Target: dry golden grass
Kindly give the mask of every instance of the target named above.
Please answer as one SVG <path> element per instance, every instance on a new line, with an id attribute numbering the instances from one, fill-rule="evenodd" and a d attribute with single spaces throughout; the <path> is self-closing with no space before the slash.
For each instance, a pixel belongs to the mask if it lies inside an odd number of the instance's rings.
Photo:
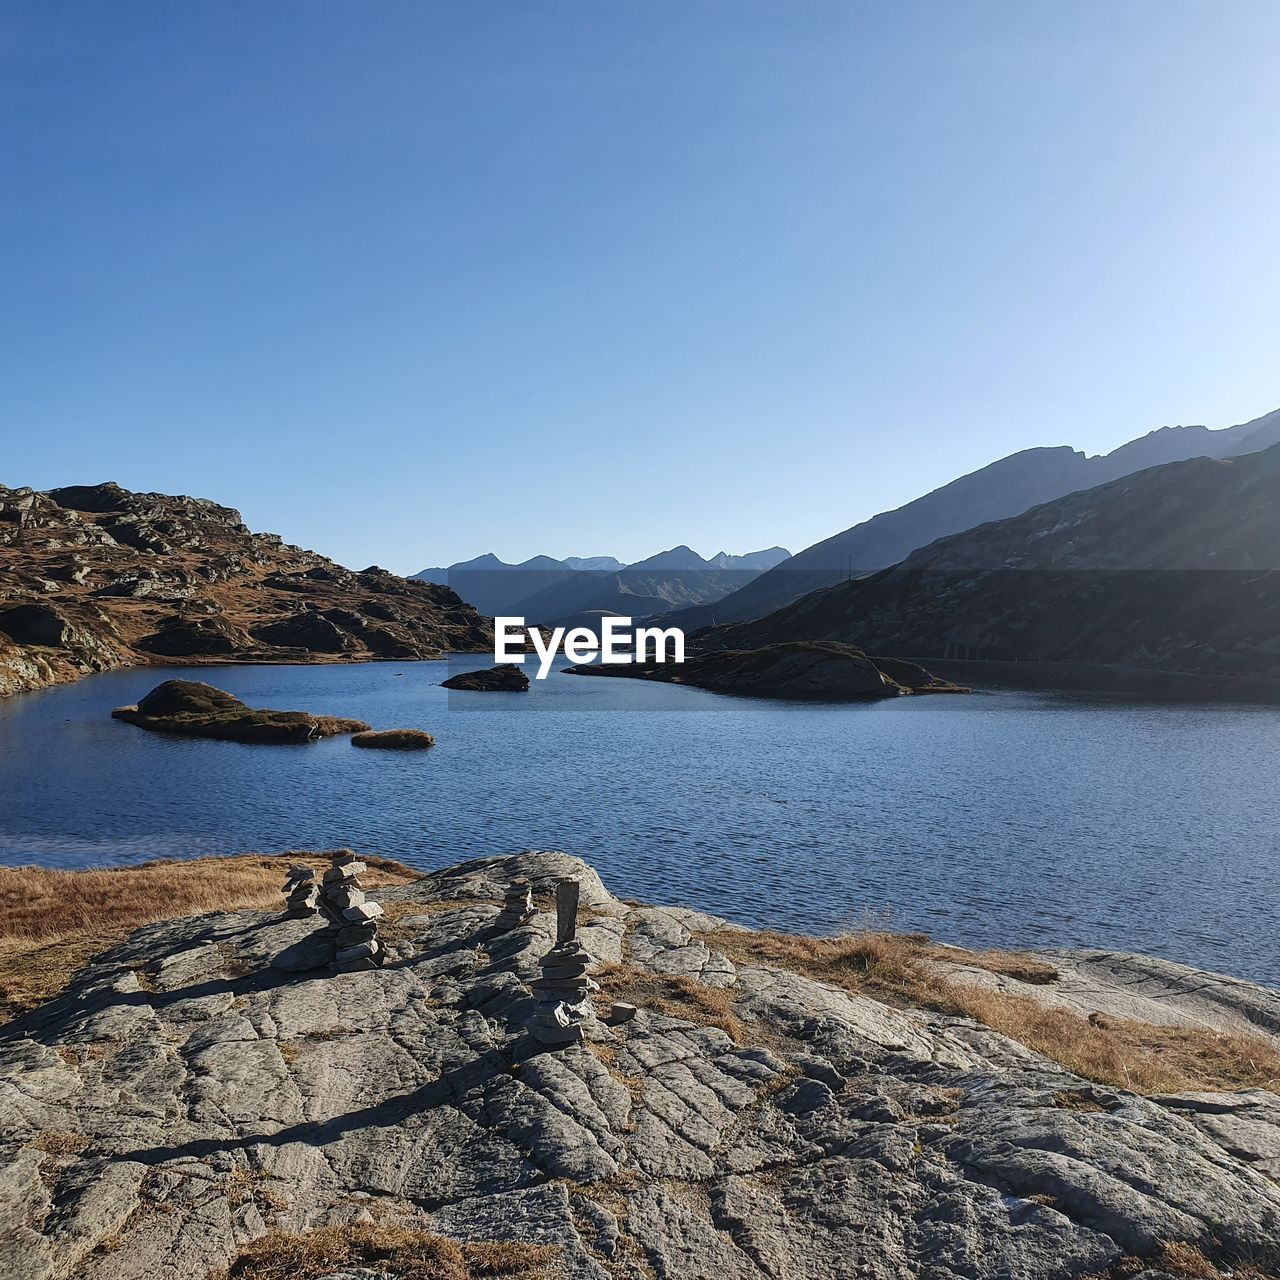
<path id="1" fill-rule="evenodd" d="M 1262 1088 L 1280 1092 L 1280 1053 L 1262 1040 L 1204 1029 L 1158 1026 L 1137 1021 L 1110 1019 L 1100 1025 L 1068 1010 L 1047 1008 L 1028 997 L 1008 995 L 948 981 L 940 1003 L 951 1003 L 956 1010 L 1002 1033 L 1087 1078 L 1143 1093 Z"/>
<path id="2" fill-rule="evenodd" d="M 303 1234 L 273 1233 L 250 1244 L 224 1275 L 227 1280 L 312 1280 L 347 1268 L 362 1267 L 391 1273 L 404 1280 L 532 1280 L 545 1276 L 560 1251 L 552 1247 L 506 1242 L 460 1242 L 404 1227 L 378 1224 L 358 1223 L 343 1227 L 324 1228 Z"/>
<path id="3" fill-rule="evenodd" d="M 90 1139 L 83 1135 L 56 1130 L 43 1130 L 22 1145 L 26 1148 L 57 1157 L 76 1157 L 90 1145 Z"/>
<path id="4" fill-rule="evenodd" d="M 657 974 L 628 963 L 607 966 L 594 976 L 600 983 L 603 991 L 610 999 L 624 1001 L 673 1017 L 720 1028 L 736 1043 L 743 1043 L 744 1029 L 734 1010 L 732 990 L 704 985 L 684 975 Z"/>
<path id="5" fill-rule="evenodd" d="M 1201 1249 L 1193 1244 L 1181 1241 L 1166 1241 L 1159 1244 L 1152 1258 L 1122 1257 L 1102 1274 L 1083 1278 L 1083 1280 L 1130 1280 L 1157 1267 L 1163 1272 L 1182 1280 L 1277 1280 L 1275 1262 L 1264 1264 L 1252 1259 L 1241 1259 L 1216 1263 L 1207 1258 Z"/>
<path id="6" fill-rule="evenodd" d="M 288 865 L 305 862 L 321 872 L 331 864 L 328 854 L 289 853 L 273 856 L 251 854 L 180 861 L 158 861 L 107 870 L 64 871 L 41 868 L 0 868 L 0 1021 L 57 995 L 92 956 L 143 925 L 212 911 L 242 909 L 271 909 L 282 905 L 281 887 Z M 370 888 L 414 882 L 419 874 L 391 860 L 365 856 L 370 871 L 362 880 Z"/>
<path id="7" fill-rule="evenodd" d="M 236 1207 L 252 1202 L 260 1211 L 270 1214 L 286 1207 L 281 1199 L 269 1186 L 269 1176 L 260 1170 L 253 1170 L 239 1165 L 224 1182 L 224 1191 L 230 1203 Z"/>
<path id="8" fill-rule="evenodd" d="M 970 952 L 941 947 L 922 936 L 869 932 L 821 938 L 739 930 L 717 930 L 704 941 L 736 962 L 776 965 L 884 1002 L 969 1017 L 1048 1057 L 1084 1078 L 1145 1093 L 1261 1087 L 1280 1092 L 1280 1054 L 1264 1041 L 1244 1036 L 1114 1019 L 1090 1019 L 1070 1011 L 1047 1007 L 1029 996 L 998 992 L 943 975 L 937 962 L 960 963 L 1038 983 L 1052 981 L 1052 968 L 1032 958 L 1006 952 Z"/>

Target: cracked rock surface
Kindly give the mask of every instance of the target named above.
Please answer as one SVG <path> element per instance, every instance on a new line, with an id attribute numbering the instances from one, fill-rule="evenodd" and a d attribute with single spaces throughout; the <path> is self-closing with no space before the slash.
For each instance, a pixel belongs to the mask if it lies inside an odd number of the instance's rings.
<path id="1" fill-rule="evenodd" d="M 247 1243 L 266 1233 L 387 1219 L 462 1239 L 511 1239 L 559 1246 L 554 1270 L 575 1280 L 881 1278 L 1055 1280 L 1101 1272 L 1122 1255 L 1151 1255 L 1160 1240 L 1187 1240 L 1242 1255 L 1265 1256 L 1280 1239 L 1280 1097 L 1262 1091 L 1146 1098 L 1085 1082 L 1006 1038 L 960 1018 L 895 1009 L 776 968 L 735 966 L 697 937 L 720 922 L 686 909 L 630 906 L 612 897 L 588 866 L 559 852 L 476 861 L 378 895 L 391 912 L 384 969 L 336 975 L 316 967 L 315 921 L 247 910 L 147 926 L 85 968 L 67 994 L 0 1031 L 0 1275 L 7 1280 L 190 1280 L 229 1266 Z M 564 1049 L 543 1050 L 524 1033 L 538 961 L 555 937 L 549 909 L 510 932 L 493 929 L 507 886 L 522 877 L 542 896 L 565 874 L 582 881 L 581 939 L 599 969 L 615 964 L 732 994 L 740 1043 L 718 1027 L 649 1010 Z M 1106 961 L 1071 966 L 1072 983 L 1106 986 Z M 1235 994 L 1274 1017 L 1277 997 L 1244 983 Z M 1189 993 L 1213 988 L 1179 969 Z"/>

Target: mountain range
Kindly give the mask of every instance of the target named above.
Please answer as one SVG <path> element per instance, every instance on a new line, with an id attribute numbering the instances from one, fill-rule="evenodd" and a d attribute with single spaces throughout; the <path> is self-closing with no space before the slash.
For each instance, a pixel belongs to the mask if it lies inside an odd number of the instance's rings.
<path id="1" fill-rule="evenodd" d="M 1218 431 L 1202 426 L 1165 427 L 1134 440 L 1105 455 L 1091 457 L 1067 446 L 1034 448 L 1020 451 L 960 478 L 894 510 L 876 516 L 817 543 L 782 562 L 714 604 L 675 613 L 663 621 L 693 631 L 705 626 L 762 617 L 814 590 L 894 564 L 936 540 L 991 521 L 1011 517 L 1059 497 L 1107 483 L 1155 465 L 1198 457 L 1225 458 L 1256 452 L 1280 442 L 1279 410 L 1246 423 Z"/>
<path id="2" fill-rule="evenodd" d="M 949 658 L 1103 664 L 1220 675 L 1280 675 L 1280 444 L 1258 452 L 1169 462 L 1035 506 L 1027 512 L 935 541 L 888 569 L 811 592 L 762 618 L 698 632 L 696 644 L 709 649 L 754 649 L 787 641 L 838 641 L 927 662 Z"/>
<path id="3" fill-rule="evenodd" d="M 414 579 L 445 583 L 484 614 L 492 616 L 522 616 L 533 622 L 555 625 L 582 622 L 584 613 L 619 613 L 636 618 L 718 600 L 767 569 L 789 558 L 789 553 L 779 546 L 738 556 L 722 551 L 707 560 L 684 543 L 629 565 L 607 556 L 559 560 L 540 555 L 512 565 L 490 553 L 444 568 L 425 569 L 414 575 Z"/>

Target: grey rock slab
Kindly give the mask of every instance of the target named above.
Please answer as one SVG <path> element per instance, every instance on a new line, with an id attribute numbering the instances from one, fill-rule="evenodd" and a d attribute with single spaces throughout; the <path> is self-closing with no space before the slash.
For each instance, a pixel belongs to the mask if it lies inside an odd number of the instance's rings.
<path id="1" fill-rule="evenodd" d="M 1266 1091 L 1145 1098 L 1087 1083 L 1000 1035 L 961 1018 L 894 1008 L 770 966 L 732 965 L 701 940 L 723 923 L 679 908 L 632 908 L 612 897 L 585 863 L 558 852 L 473 861 L 378 894 L 397 905 L 394 948 L 380 970 L 330 973 L 337 932 L 278 912 L 228 912 L 145 927 L 93 960 L 62 997 L 0 1028 L 0 1275 L 29 1280 L 189 1280 L 229 1266 L 246 1243 L 264 1232 L 367 1220 L 374 1206 L 458 1238 L 529 1240 L 557 1245 L 560 1274 L 585 1280 L 707 1277 L 1075 1280 L 1166 1237 L 1256 1254 L 1280 1237 L 1280 1099 Z M 731 996 L 743 1043 L 697 1019 L 646 1008 L 586 1044 L 538 1046 L 524 1028 L 539 1006 L 529 988 L 553 939 L 549 911 L 514 933 L 493 933 L 497 904 L 520 876 L 542 896 L 565 876 L 581 884 L 579 938 L 593 969 L 622 960 L 657 977 L 677 976 Z M 1210 1002 L 1263 1026 L 1269 994 L 1206 974 L 1203 986 L 1169 972 L 1097 954 L 1080 963 L 1089 980 L 1189 1009 Z M 1063 1094 L 1087 1101 L 1096 1111 L 1058 1105 Z"/>
<path id="2" fill-rule="evenodd" d="M 1248 1090 L 1233 1094 L 1195 1093 L 1162 1096 L 1152 1099 L 1184 1118 L 1236 1159 L 1251 1165 L 1275 1180 L 1280 1181 L 1280 1096 L 1265 1090 Z"/>
<path id="3" fill-rule="evenodd" d="M 713 951 L 691 932 L 691 924 L 719 924 L 714 918 L 697 915 L 693 921 L 688 913 L 665 908 L 638 908 L 633 911 L 628 940 L 630 954 L 636 963 L 655 972 L 696 978 L 710 985 L 730 986 L 737 976 L 733 964 L 723 956 Z"/>

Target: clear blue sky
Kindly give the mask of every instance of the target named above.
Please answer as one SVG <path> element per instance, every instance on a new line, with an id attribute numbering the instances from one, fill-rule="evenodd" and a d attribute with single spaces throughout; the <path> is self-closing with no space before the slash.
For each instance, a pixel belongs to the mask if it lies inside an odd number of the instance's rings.
<path id="1" fill-rule="evenodd" d="M 5 0 L 0 26 L 0 482 L 43 486 L 114 478 L 128 487 L 197 493 L 241 508 L 249 522 L 360 567 L 373 560 L 403 572 L 480 553 L 641 556 L 682 540 L 705 552 L 807 544 L 1022 446 L 1067 443 L 1098 453 L 1163 423 L 1233 424 L 1280 406 L 1280 6 L 1273 0 L 1007 0 L 525 2 Z"/>

